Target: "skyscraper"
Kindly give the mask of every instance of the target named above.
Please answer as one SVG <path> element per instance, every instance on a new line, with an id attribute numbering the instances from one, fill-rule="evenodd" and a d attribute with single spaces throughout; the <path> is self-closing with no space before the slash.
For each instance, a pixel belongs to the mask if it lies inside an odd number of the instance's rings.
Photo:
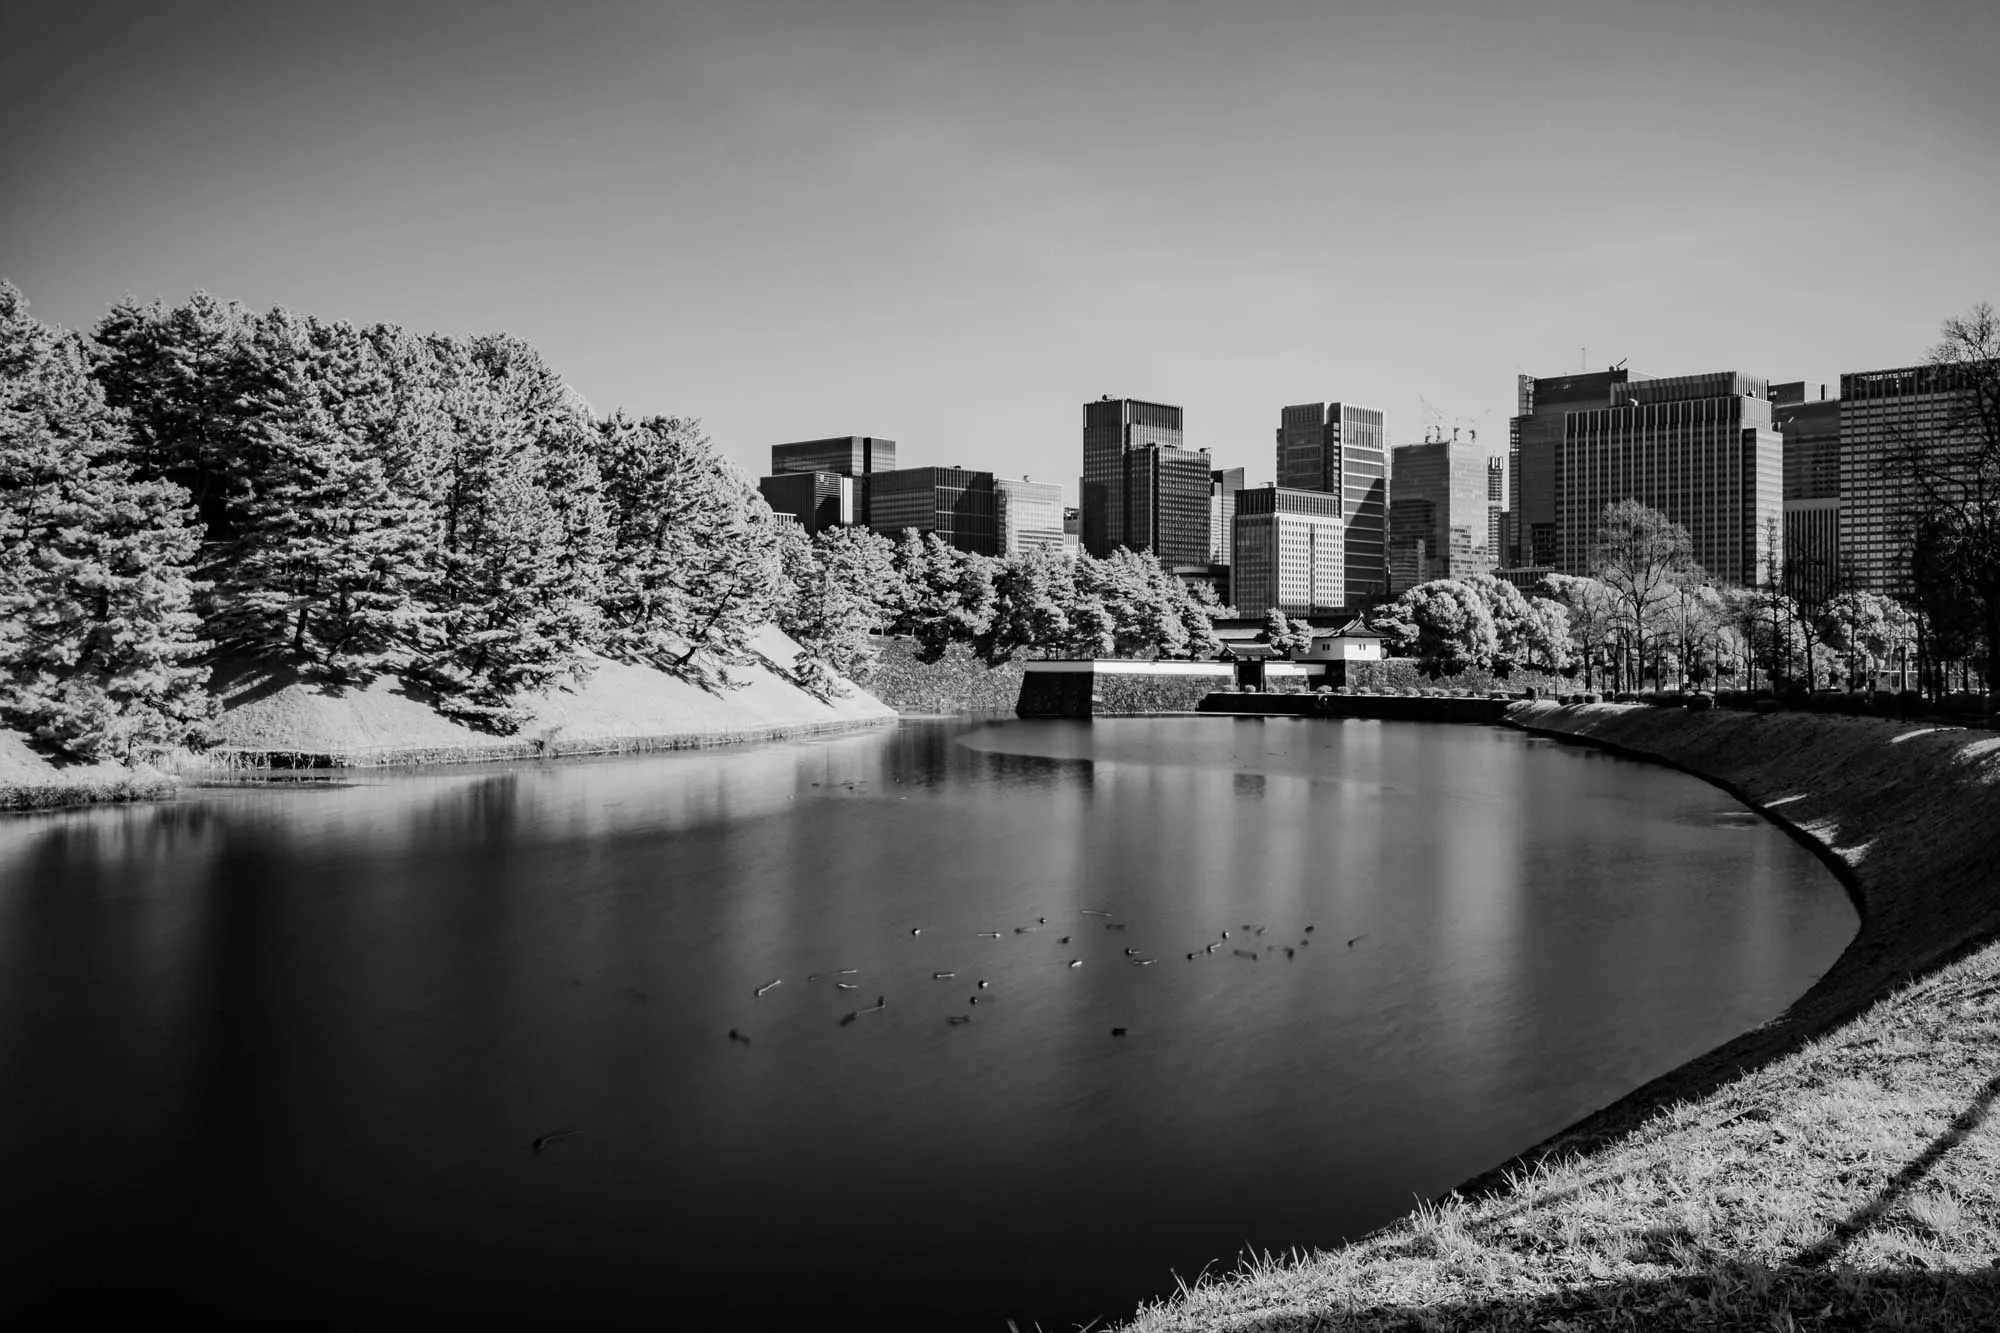
<path id="1" fill-rule="evenodd" d="M 1993 372 L 1965 366 L 1921 366 L 1842 374 L 1838 432 L 1840 512 L 1838 526 L 1838 556 L 1856 588 L 1894 595 L 1909 594 L 1912 521 L 1921 494 L 1916 473 L 1918 459 L 1950 498 L 1956 498 L 1959 478 L 1972 479 L 1970 464 L 1980 443 L 1979 410 L 1993 411 L 1995 404 L 1980 402 L 1980 386 Z"/>
<path id="2" fill-rule="evenodd" d="M 1765 578 L 1782 542 L 1782 461 L 1765 380 L 1727 371 L 1606 386 L 1606 406 L 1567 412 L 1558 467 L 1560 506 L 1557 519 L 1561 542 L 1556 566 L 1564 573 L 1586 574 L 1602 511 L 1607 505 L 1630 498 L 1654 509 L 1689 530 L 1695 559 L 1710 575 L 1738 585 L 1751 586 Z"/>
<path id="3" fill-rule="evenodd" d="M 1019 479 L 999 478 L 994 480 L 997 555 L 1011 556 L 1039 549 L 1051 549 L 1060 555 L 1064 541 L 1064 507 L 1061 487 L 1054 483 L 1037 483 L 1024 477 Z"/>
<path id="4" fill-rule="evenodd" d="M 935 533 L 943 541 L 963 551 L 990 555 L 996 553 L 995 486 L 992 473 L 952 467 L 922 467 L 875 473 L 871 479 L 871 528 L 895 540 L 907 529 Z"/>
<path id="5" fill-rule="evenodd" d="M 865 524 L 869 521 L 869 479 L 873 473 L 893 470 L 896 466 L 896 441 L 875 437 L 846 436 L 785 443 L 772 446 L 772 473 L 776 476 L 817 473 L 854 479 L 846 504 L 847 516 L 838 521 Z M 766 488 L 767 500 L 774 493 L 788 502 L 783 512 L 795 512 L 803 492 L 798 483 L 784 483 L 775 488 Z M 823 494 L 829 487 L 824 481 L 816 484 L 816 491 Z M 771 500 L 774 509 L 779 507 L 779 500 Z M 808 530 L 818 530 L 812 523 L 807 524 Z"/>
<path id="6" fill-rule="evenodd" d="M 1208 522 L 1209 461 L 1206 451 L 1188 451 L 1182 444 L 1182 409 L 1177 406 L 1106 397 L 1084 405 L 1082 498 L 1083 544 L 1087 553 L 1102 558 L 1119 546 L 1149 551 L 1165 565 L 1206 563 L 1209 545 Z"/>
<path id="7" fill-rule="evenodd" d="M 1427 580 L 1490 572 L 1496 563 L 1493 541 L 1494 523 L 1489 499 L 1493 478 L 1489 457 L 1475 442 L 1437 439 L 1393 449 L 1392 464 L 1389 551 L 1392 593 Z"/>
<path id="8" fill-rule="evenodd" d="M 1235 495 L 1245 487 L 1245 469 L 1239 468 L 1212 470 L 1210 474 L 1209 507 L 1210 548 L 1208 560 L 1213 565 L 1229 565 L 1232 559 L 1233 527 Z"/>
<path id="9" fill-rule="evenodd" d="M 1511 420 L 1507 465 L 1512 543 L 1499 558 L 1508 566 L 1554 567 L 1560 559 L 1562 540 L 1559 528 L 1560 488 L 1559 468 L 1567 412 L 1606 406 L 1612 388 L 1649 378 L 1619 367 L 1603 371 L 1542 378 L 1517 376 L 1517 415 Z"/>
<path id="10" fill-rule="evenodd" d="M 1346 566 L 1343 582 L 1348 596 L 1356 601 L 1388 590 L 1387 519 L 1389 484 L 1382 412 L 1339 402 L 1296 405 L 1283 408 L 1276 436 L 1277 485 L 1282 488 L 1314 490 L 1340 496 Z"/>
<path id="11" fill-rule="evenodd" d="M 1807 400 L 1804 381 L 1771 386 L 1774 424 L 1782 439 L 1784 569 L 1786 592 L 1810 606 L 1820 604 L 1839 589 L 1842 574 L 1839 544 L 1840 486 L 1840 402 L 1826 397 L 1823 384 L 1818 399 Z"/>
<path id="12" fill-rule="evenodd" d="M 1300 615 L 1335 612 L 1346 605 L 1344 532 L 1339 495 L 1321 491 L 1268 486 L 1237 491 L 1230 579 L 1231 600 L 1240 615 L 1261 616 L 1273 608 Z"/>

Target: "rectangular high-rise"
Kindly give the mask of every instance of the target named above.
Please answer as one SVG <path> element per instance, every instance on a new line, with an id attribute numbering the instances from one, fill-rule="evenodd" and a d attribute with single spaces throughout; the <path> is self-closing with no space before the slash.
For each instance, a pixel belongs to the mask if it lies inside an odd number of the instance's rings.
<path id="1" fill-rule="evenodd" d="M 1508 509 L 1513 536 L 1509 548 L 1499 556 L 1507 566 L 1554 567 L 1558 561 L 1562 542 L 1559 521 L 1560 497 L 1560 467 L 1566 414 L 1605 406 L 1612 388 L 1648 378 L 1621 368 L 1541 378 L 1524 375 L 1517 376 L 1517 415 L 1511 419 L 1506 469 L 1509 488 Z"/>
<path id="2" fill-rule="evenodd" d="M 960 550 L 987 555 L 997 554 L 995 485 L 992 473 L 952 467 L 922 467 L 875 473 L 871 479 L 871 512 L 868 527 L 895 540 L 906 530 L 935 533 L 942 540 Z"/>
<path id="3" fill-rule="evenodd" d="M 1919 474 L 1949 503 L 1969 498 L 1976 474 L 1971 466 L 1981 445 L 1981 384 L 1991 396 L 1994 370 L 1963 366 L 1924 365 L 1841 375 L 1839 422 L 1840 509 L 1838 539 L 1842 570 L 1856 588 L 1897 596 L 1911 595 L 1910 558 L 1914 521 L 1923 495 Z M 1983 406 L 1990 412 L 2000 408 L 1990 399 Z"/>
<path id="4" fill-rule="evenodd" d="M 1084 406 L 1082 498 L 1083 546 L 1089 554 L 1102 558 L 1118 547 L 1149 551 L 1165 565 L 1205 563 L 1209 544 L 1208 521 L 1209 460 L 1206 451 L 1188 451 L 1183 444 L 1181 407 L 1107 396 Z"/>
<path id="5" fill-rule="evenodd" d="M 1803 381 L 1772 385 L 1774 424 L 1782 439 L 1784 537 L 1783 564 L 1787 592 L 1808 606 L 1817 606 L 1841 589 L 1842 574 L 1839 544 L 1840 484 L 1840 401 L 1826 399 L 1823 385 L 1818 399 L 1807 399 Z"/>
<path id="6" fill-rule="evenodd" d="M 1328 614 L 1346 606 L 1344 524 L 1341 515 L 1342 497 L 1331 492 L 1268 486 L 1238 490 L 1236 494 L 1230 577 L 1231 602 L 1241 616 L 1262 616 L 1275 607 L 1291 615 Z"/>
<path id="7" fill-rule="evenodd" d="M 1490 497 L 1494 478 L 1488 454 L 1472 440 L 1460 441 L 1454 438 L 1396 447 L 1392 453 L 1389 549 L 1392 593 L 1431 579 L 1491 572 L 1497 562 L 1492 544 L 1494 526 Z"/>
<path id="8" fill-rule="evenodd" d="M 1056 483 L 1037 483 L 1025 477 L 1019 479 L 996 478 L 994 482 L 997 553 L 1003 556 L 1014 556 L 1034 550 L 1051 549 L 1060 555 L 1064 542 L 1064 512 L 1062 488 Z"/>
<path id="9" fill-rule="evenodd" d="M 759 492 L 774 511 L 795 518 L 807 534 L 815 534 L 828 528 L 853 524 L 857 521 L 855 494 L 859 479 L 845 475 L 817 471 L 788 473 L 760 478 Z"/>
<path id="10" fill-rule="evenodd" d="M 1229 565 L 1232 557 L 1235 494 L 1245 488 L 1245 469 L 1239 468 L 1212 470 L 1210 474 L 1209 509 L 1210 549 L 1208 560 L 1211 565 Z"/>
<path id="11" fill-rule="evenodd" d="M 845 436 L 777 444 L 772 447 L 772 473 L 776 475 L 807 473 L 824 473 L 855 478 L 851 522 L 868 523 L 868 478 L 874 473 L 896 469 L 896 441 L 877 437 Z"/>
<path id="12" fill-rule="evenodd" d="M 1586 575 L 1605 506 L 1630 499 L 1654 509 L 1689 530 L 1695 560 L 1713 577 L 1744 587 L 1765 579 L 1782 542 L 1782 457 L 1765 380 L 1728 371 L 1608 385 L 1603 407 L 1566 412 L 1560 460 L 1559 571 Z"/>
<path id="13" fill-rule="evenodd" d="M 1303 404 L 1284 407 L 1276 434 L 1276 484 L 1282 488 L 1320 491 L 1340 497 L 1346 566 L 1344 577 L 1346 593 L 1357 602 L 1388 588 L 1387 515 L 1390 491 L 1382 412 L 1341 402 Z"/>

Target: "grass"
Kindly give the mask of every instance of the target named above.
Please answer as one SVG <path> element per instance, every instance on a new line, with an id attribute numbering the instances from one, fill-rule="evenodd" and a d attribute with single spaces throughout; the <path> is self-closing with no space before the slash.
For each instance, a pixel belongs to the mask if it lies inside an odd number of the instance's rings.
<path id="1" fill-rule="evenodd" d="M 1201 1280 L 1137 1314 L 1132 1330 L 1719 1329 L 1723 1330 L 2000 1329 L 2000 955 L 1994 831 L 2000 784 L 1994 741 L 1975 732 L 1854 719 L 1763 718 L 1611 707 L 1527 710 L 1524 716 L 1719 777 L 1835 853 L 1864 916 L 1856 941 L 1827 975 L 1780 1019 L 1656 1082 L 1483 1178 L 1354 1244 L 1290 1261 L 1261 1260 L 1234 1274 Z"/>
<path id="2" fill-rule="evenodd" d="M 1962 1329 L 2000 1327 L 2000 1127 L 1990 1114 L 2000 1089 L 2000 946 L 1992 946 L 1890 997 L 1841 1029 L 1703 1099 L 1669 1106 L 1613 1147 L 1580 1157 L 1548 1158 L 1515 1168 L 1506 1188 L 1481 1198 L 1448 1197 L 1353 1245 L 1290 1264 L 1266 1262 L 1225 1278 L 1202 1281 L 1142 1313 L 1131 1327 L 1151 1333 L 1197 1329 Z"/>
<path id="3" fill-rule="evenodd" d="M 175 778 L 159 775 L 133 775 L 121 778 L 78 781 L 33 781 L 0 783 L 0 812 L 20 812 L 55 809 L 94 804 L 160 799 L 174 794 L 179 784 Z"/>

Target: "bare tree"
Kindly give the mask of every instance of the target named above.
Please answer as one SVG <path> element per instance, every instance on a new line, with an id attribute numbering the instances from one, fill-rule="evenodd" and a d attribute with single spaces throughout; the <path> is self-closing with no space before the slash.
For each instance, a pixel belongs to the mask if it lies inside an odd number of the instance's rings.
<path id="1" fill-rule="evenodd" d="M 1907 488 L 1906 535 L 1910 548 L 1913 587 L 1936 630 L 1951 620 L 1977 624 L 1984 642 L 1986 684 L 1989 692 L 2000 692 L 2000 556 L 2000 317 L 1989 303 L 1981 302 L 1965 315 L 1946 319 L 1926 370 L 1932 390 L 1946 395 L 1948 406 L 1936 429 L 1903 437 L 1887 460 Z"/>
<path id="2" fill-rule="evenodd" d="M 1591 553 L 1591 575 L 1611 589 L 1621 630 L 1628 638 L 1636 668 L 1631 678 L 1636 685 L 1647 661 L 1646 649 L 1650 633 L 1657 628 L 1664 632 L 1669 610 L 1678 604 L 1680 584 L 1697 573 L 1688 529 L 1637 501 L 1628 499 L 1605 506 Z"/>

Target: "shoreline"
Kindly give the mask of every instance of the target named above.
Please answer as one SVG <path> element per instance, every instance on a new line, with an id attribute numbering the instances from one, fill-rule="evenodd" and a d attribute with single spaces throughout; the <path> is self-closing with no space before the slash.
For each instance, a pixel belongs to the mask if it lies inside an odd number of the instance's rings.
<path id="1" fill-rule="evenodd" d="M 1804 1327 L 1869 1327 L 1879 1318 L 1921 1328 L 2000 1327 L 2000 1127 L 1979 1131 L 2000 1089 L 2000 738 L 1961 727 L 1842 715 L 1518 703 L 1501 723 L 1534 736 L 1667 765 L 1709 782 L 1802 840 L 1834 871 L 1862 917 L 1855 936 L 1825 973 L 1778 1016 L 1661 1075 L 1373 1233 L 1337 1248 L 1284 1260 L 1254 1258 L 1234 1275 L 1203 1280 L 1141 1310 L 1123 1327 L 1152 1331 L 1300 1327 L 1691 1328 L 1793 1326 L 1779 1317 L 1818 1312 Z"/>

